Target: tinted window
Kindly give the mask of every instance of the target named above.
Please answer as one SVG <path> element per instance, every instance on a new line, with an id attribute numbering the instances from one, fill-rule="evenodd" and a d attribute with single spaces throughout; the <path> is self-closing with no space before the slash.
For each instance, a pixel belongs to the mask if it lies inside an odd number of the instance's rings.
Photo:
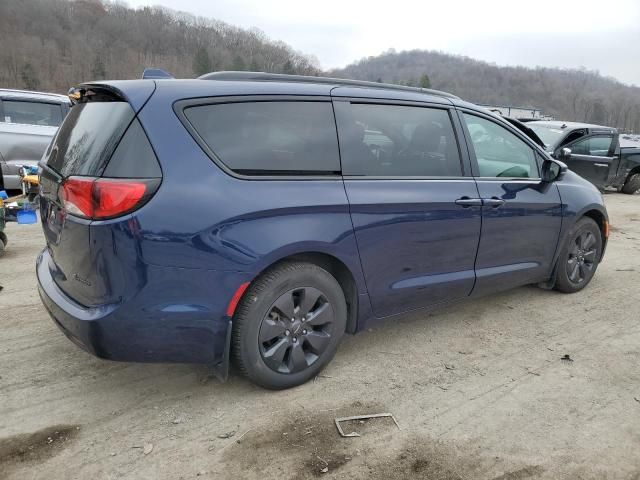
<path id="1" fill-rule="evenodd" d="M 47 151 L 47 165 L 57 171 L 63 176 L 76 175 L 90 176 L 99 174 L 104 167 L 131 121 L 135 114 L 127 102 L 97 102 L 79 104 L 72 107 L 69 113 L 58 131 L 53 143 Z"/>
<path id="2" fill-rule="evenodd" d="M 447 110 L 422 107 L 367 104 L 351 104 L 347 102 L 336 102 L 335 107 L 339 130 L 344 175 L 393 176 L 461 176 L 462 172 L 459 153 L 451 121 Z"/>
<path id="3" fill-rule="evenodd" d="M 48 126 L 59 126 L 62 121 L 62 107 L 58 104 L 47 103 L 28 101 L 22 101 L 2 100 L 2 121 L 8 123 L 26 124 Z"/>
<path id="4" fill-rule="evenodd" d="M 607 156 L 612 142 L 612 136 L 596 136 L 592 137 L 588 137 L 580 140 L 570 145 L 573 154 L 596 156 Z"/>
<path id="5" fill-rule="evenodd" d="M 339 173 L 340 166 L 336 131 L 331 102 L 253 102 L 206 105 L 186 108 L 184 114 L 207 145 L 226 166 L 237 172 L 247 174 L 262 174 Z"/>
<path id="6" fill-rule="evenodd" d="M 127 130 L 124 136 L 118 145 L 105 170 L 102 176 L 117 178 L 158 178 L 162 176 L 161 171 L 154 152 L 145 133 L 137 119 L 135 119 Z"/>
<path id="7" fill-rule="evenodd" d="M 470 135 L 472 144 L 478 164 L 480 177 L 502 177 L 535 178 L 539 176 L 538 168 L 536 163 L 534 151 L 529 145 L 505 128 L 489 120 L 464 113 L 464 118 Z"/>

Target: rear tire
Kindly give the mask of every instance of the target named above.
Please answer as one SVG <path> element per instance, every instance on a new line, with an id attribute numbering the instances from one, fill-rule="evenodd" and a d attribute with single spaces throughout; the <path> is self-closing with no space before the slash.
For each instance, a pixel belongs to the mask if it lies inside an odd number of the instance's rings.
<path id="1" fill-rule="evenodd" d="M 2 232 L 0 232 L 0 255 L 1 257 L 4 253 L 6 246 L 7 242 L 7 238 L 5 234 Z"/>
<path id="2" fill-rule="evenodd" d="M 316 265 L 302 262 L 287 262 L 267 271 L 253 282 L 241 300 L 233 319 L 232 352 L 235 363 L 241 372 L 258 385 L 271 389 L 284 389 L 302 384 L 314 377 L 328 364 L 335 354 L 346 327 L 347 308 L 344 294 L 340 285 L 330 273 Z"/>
<path id="3" fill-rule="evenodd" d="M 555 289 L 564 293 L 574 293 L 579 291 L 589 284 L 595 273 L 601 257 L 603 244 L 600 229 L 594 220 L 588 217 L 583 217 L 576 222 L 569 233 L 567 241 L 558 259 L 556 276 Z"/>
<path id="4" fill-rule="evenodd" d="M 636 173 L 628 177 L 625 183 L 621 189 L 622 193 L 631 195 L 634 194 L 640 190 L 640 173 Z"/>

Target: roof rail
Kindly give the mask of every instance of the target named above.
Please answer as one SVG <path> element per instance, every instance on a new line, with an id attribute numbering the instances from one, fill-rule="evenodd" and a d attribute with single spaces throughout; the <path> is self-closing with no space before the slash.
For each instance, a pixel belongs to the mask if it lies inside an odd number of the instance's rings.
<path id="1" fill-rule="evenodd" d="M 430 89 L 391 84 L 357 80 L 314 76 L 294 75 L 270 73 L 241 71 L 219 71 L 202 75 L 198 78 L 203 80 L 248 81 L 273 81 L 307 83 L 334 84 L 338 85 L 375 88 L 390 90 L 396 90 L 430 94 L 450 98 L 459 99 L 459 97 L 449 93 Z"/>

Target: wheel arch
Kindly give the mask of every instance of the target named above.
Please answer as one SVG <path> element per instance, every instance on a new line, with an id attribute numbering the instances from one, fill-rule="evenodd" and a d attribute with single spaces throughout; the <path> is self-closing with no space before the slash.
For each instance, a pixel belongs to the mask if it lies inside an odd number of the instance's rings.
<path id="1" fill-rule="evenodd" d="M 608 217 L 601 211 L 597 209 L 593 208 L 584 212 L 580 215 L 576 217 L 576 223 L 580 218 L 587 217 L 592 219 L 595 221 L 599 228 L 601 236 L 603 248 L 602 249 L 602 256 L 604 253 L 604 248 L 607 242 L 609 232 Z"/>
<path id="2" fill-rule="evenodd" d="M 346 333 L 355 333 L 357 329 L 358 311 L 358 295 L 359 293 L 357 281 L 352 271 L 342 260 L 335 256 L 325 252 L 313 251 L 303 251 L 284 256 L 272 262 L 267 266 L 261 269 L 259 273 L 255 275 L 254 279 L 259 277 L 265 272 L 285 262 L 301 262 L 310 263 L 318 266 L 329 272 L 339 283 L 343 291 L 347 305 L 347 318 Z"/>
<path id="3" fill-rule="evenodd" d="M 630 177 L 636 174 L 640 174 L 640 165 L 638 165 L 631 169 L 631 170 L 627 175 L 625 179 L 625 184 L 630 178 Z"/>
<path id="4" fill-rule="evenodd" d="M 625 188 L 630 180 L 636 175 L 640 175 L 640 165 L 638 165 L 631 169 L 622 182 L 621 187 L 620 185 L 619 190 L 623 193 L 629 193 L 624 191 Z"/>
<path id="5" fill-rule="evenodd" d="M 553 260 L 553 265 L 549 279 L 539 284 L 542 288 L 549 289 L 553 288 L 555 281 L 558 265 L 560 253 L 564 247 L 569 238 L 568 233 L 573 226 L 577 222 L 582 218 L 587 217 L 595 221 L 600 231 L 602 240 L 602 249 L 600 261 L 604 255 L 608 237 L 608 215 L 601 205 L 593 204 L 586 207 L 581 211 L 576 214 L 573 218 L 574 220 L 569 227 L 563 228 L 563 233 L 557 247 L 556 253 Z"/>

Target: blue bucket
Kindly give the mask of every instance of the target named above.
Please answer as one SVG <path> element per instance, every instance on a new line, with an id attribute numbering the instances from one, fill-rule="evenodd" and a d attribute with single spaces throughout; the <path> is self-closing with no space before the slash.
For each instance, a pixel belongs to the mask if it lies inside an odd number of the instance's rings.
<path id="1" fill-rule="evenodd" d="M 24 209 L 17 212 L 17 224 L 33 224 L 37 222 L 37 216 L 36 211 Z"/>

